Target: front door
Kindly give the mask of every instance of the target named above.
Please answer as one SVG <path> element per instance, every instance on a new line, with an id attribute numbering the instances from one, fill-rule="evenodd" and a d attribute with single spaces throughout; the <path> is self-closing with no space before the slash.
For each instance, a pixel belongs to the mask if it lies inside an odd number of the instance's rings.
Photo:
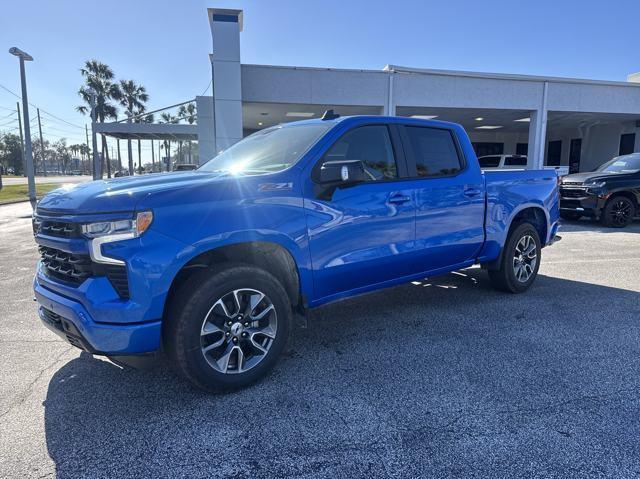
<path id="1" fill-rule="evenodd" d="M 309 192 L 305 194 L 305 206 L 316 301 L 350 291 L 362 290 L 377 284 L 409 274 L 415 236 L 415 203 L 412 189 L 406 187 L 407 180 L 402 178 L 406 168 L 391 139 L 391 130 L 385 123 L 357 127 L 345 133 L 327 152 L 319 162 L 359 160 L 364 164 L 367 181 L 351 187 L 335 189 L 330 199 L 322 198 Z"/>

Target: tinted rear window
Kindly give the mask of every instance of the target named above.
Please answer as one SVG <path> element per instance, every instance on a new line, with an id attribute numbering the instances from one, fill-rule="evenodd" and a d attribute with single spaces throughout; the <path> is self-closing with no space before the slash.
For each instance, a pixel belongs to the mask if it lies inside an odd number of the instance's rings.
<path id="1" fill-rule="evenodd" d="M 457 149 L 452 134 L 449 130 L 425 127 L 406 126 L 406 130 L 413 153 L 415 157 L 417 172 L 418 177 L 431 177 L 446 176 L 458 173 L 461 169 L 461 164 Z"/>

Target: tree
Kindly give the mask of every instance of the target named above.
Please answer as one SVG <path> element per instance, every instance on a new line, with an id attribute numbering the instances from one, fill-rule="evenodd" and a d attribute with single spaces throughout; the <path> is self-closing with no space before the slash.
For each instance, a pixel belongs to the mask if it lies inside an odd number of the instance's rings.
<path id="1" fill-rule="evenodd" d="M 173 171 L 171 160 L 171 144 L 170 140 L 164 140 L 164 146 L 168 162 L 167 167 L 167 171 Z M 176 123 L 179 121 L 178 117 L 174 117 L 169 113 L 161 113 L 161 119 L 166 123 Z"/>
<path id="2" fill-rule="evenodd" d="M 0 135 L 0 162 L 2 165 L 2 169 L 6 172 L 8 168 L 11 168 L 16 175 L 21 175 L 23 170 L 22 151 L 22 144 L 19 136 L 11 133 Z"/>
<path id="3" fill-rule="evenodd" d="M 141 116 L 145 111 L 136 111 L 136 117 L 134 121 L 136 123 L 153 123 L 154 119 L 154 114 L 149 114 L 145 116 Z M 141 140 L 139 139 L 137 140 L 138 148 L 138 173 L 142 175 L 143 164 L 142 166 L 141 151 Z M 153 148 L 153 142 L 152 145 Z"/>
<path id="4" fill-rule="evenodd" d="M 69 148 L 74 156 L 74 157 L 71 159 L 75 161 L 73 170 L 79 170 L 81 169 L 81 165 L 80 161 L 82 160 L 82 149 L 83 145 L 81 144 L 74 144 L 69 146 Z"/>
<path id="5" fill-rule="evenodd" d="M 68 169 L 69 162 L 71 158 L 71 155 L 69 151 L 69 147 L 67 146 L 65 138 L 62 138 L 53 144 L 53 148 L 55 151 L 55 156 L 59 166 L 59 170 L 64 174 L 66 174 Z"/>
<path id="6" fill-rule="evenodd" d="M 87 164 L 91 153 L 91 149 L 89 148 L 87 144 L 82 144 L 80 145 L 81 147 L 80 152 L 83 158 L 84 162 L 85 165 Z M 89 171 L 86 167 L 86 166 L 82 168 L 84 174 Z"/>
<path id="7" fill-rule="evenodd" d="M 132 80 L 120 80 L 119 85 L 120 98 L 119 99 L 120 103 L 124 108 L 129 122 L 132 122 L 131 117 L 144 113 L 146 108 L 145 105 L 149 98 L 143 85 L 138 85 Z M 130 175 L 133 175 L 133 162 L 131 146 L 131 140 L 128 138 L 129 171 Z M 141 163 L 139 166 L 139 171 L 141 174 Z"/>
<path id="8" fill-rule="evenodd" d="M 91 101 L 93 95 L 95 95 L 96 104 L 95 109 L 97 121 L 104 124 L 105 119 L 111 119 L 116 117 L 117 109 L 110 101 L 120 99 L 120 92 L 117 85 L 113 83 L 114 74 L 112 70 L 105 64 L 94 59 L 86 61 L 84 67 L 79 70 L 85 79 L 85 84 L 79 89 L 78 94 L 86 104 L 77 107 L 76 110 L 83 114 L 90 113 Z M 102 134 L 102 146 L 103 160 L 106 154 L 107 163 L 107 171 L 108 177 L 112 176 L 109 159 L 109 154 L 105 136 Z"/>
<path id="9" fill-rule="evenodd" d="M 195 103 L 191 102 L 186 105 L 181 105 L 178 111 L 178 117 L 185 120 L 188 124 L 192 125 L 196 120 L 196 107 Z M 192 164 L 192 158 L 191 154 L 192 148 L 191 139 L 188 142 L 188 162 Z M 182 149 L 182 141 L 179 144 L 180 152 Z"/>
<path id="10" fill-rule="evenodd" d="M 51 144 L 48 140 L 44 140 L 42 145 L 39 137 L 33 137 L 32 140 L 33 150 L 35 154 L 34 155 L 35 168 L 36 172 L 40 171 L 45 172 L 47 168 L 47 160 L 51 161 L 51 160 L 55 155 L 55 151 L 51 148 Z M 49 164 L 49 168 L 52 166 Z"/>

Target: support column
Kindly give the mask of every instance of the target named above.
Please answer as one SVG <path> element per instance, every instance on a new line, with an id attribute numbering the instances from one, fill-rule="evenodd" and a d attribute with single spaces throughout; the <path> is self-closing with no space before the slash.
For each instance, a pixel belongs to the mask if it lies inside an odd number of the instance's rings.
<path id="1" fill-rule="evenodd" d="M 227 148 L 242 139 L 242 103 L 241 80 L 240 47 L 240 33 L 242 29 L 243 11 L 226 9 L 210 8 L 208 12 L 213 40 L 213 52 L 211 56 L 212 72 L 214 151 L 219 152 Z"/>
<path id="2" fill-rule="evenodd" d="M 214 109 L 214 104 L 213 97 L 207 96 L 196 96 L 197 125 L 198 145 L 198 162 L 200 166 L 205 163 L 216 155 L 215 142 Z"/>
<path id="3" fill-rule="evenodd" d="M 388 74 L 388 89 L 387 96 L 383 111 L 384 111 L 383 115 L 390 116 L 396 116 L 396 106 L 394 100 L 394 82 L 395 72 L 391 69 Z"/>
<path id="4" fill-rule="evenodd" d="M 547 119 L 547 100 L 548 82 L 544 82 L 540 108 L 531 112 L 529 128 L 528 153 L 527 168 L 532 169 L 542 169 L 544 165 L 546 139 Z"/>

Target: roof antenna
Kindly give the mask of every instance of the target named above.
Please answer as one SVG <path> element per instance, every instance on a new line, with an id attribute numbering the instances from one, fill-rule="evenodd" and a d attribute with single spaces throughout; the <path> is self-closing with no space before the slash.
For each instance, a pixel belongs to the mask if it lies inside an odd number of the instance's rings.
<path id="1" fill-rule="evenodd" d="M 335 114 L 333 109 L 330 109 L 325 111 L 321 119 L 324 121 L 327 120 L 332 120 L 340 117 L 340 115 L 339 114 Z"/>

